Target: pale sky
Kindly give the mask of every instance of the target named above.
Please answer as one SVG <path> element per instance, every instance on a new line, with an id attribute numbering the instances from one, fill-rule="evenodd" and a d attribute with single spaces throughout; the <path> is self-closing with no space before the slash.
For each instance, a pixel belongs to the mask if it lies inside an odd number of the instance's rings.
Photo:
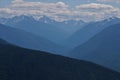
<path id="1" fill-rule="evenodd" d="M 65 3 L 70 5 L 71 6 L 80 5 L 78 4 L 92 3 L 101 3 L 110 4 L 111 5 L 120 7 L 119 3 L 120 5 L 120 0 L 25 0 L 23 1 L 27 1 L 40 2 L 49 2 L 47 3 L 52 2 L 65 2 Z M 10 5 L 13 0 L 0 0 L 0 7 L 4 7 L 5 6 Z"/>

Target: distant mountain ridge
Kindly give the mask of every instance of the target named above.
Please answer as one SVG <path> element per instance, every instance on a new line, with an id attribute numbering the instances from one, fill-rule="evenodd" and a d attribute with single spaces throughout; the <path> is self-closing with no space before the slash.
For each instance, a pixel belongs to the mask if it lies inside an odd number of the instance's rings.
<path id="1" fill-rule="evenodd" d="M 68 38 L 64 43 L 64 45 L 65 45 L 72 48 L 76 47 L 80 45 L 81 45 L 86 42 L 100 32 L 105 29 L 111 26 L 112 25 L 120 23 L 120 19 L 118 18 L 110 18 L 102 21 L 94 22 L 89 23 L 81 29 L 79 29 Z"/>
<path id="2" fill-rule="evenodd" d="M 16 17 L 5 19 L 7 18 L 0 18 L 0 23 L 13 27 L 23 29 L 25 30 L 36 34 L 39 35 L 49 38 L 52 38 L 53 41 L 53 37 L 57 37 L 54 39 L 58 39 L 55 41 L 59 41 L 60 38 L 64 39 L 65 38 L 69 37 L 70 35 L 71 34 L 75 32 L 79 29 L 83 27 L 81 26 L 84 26 L 86 23 L 82 21 L 77 21 L 71 20 L 62 22 L 58 22 L 49 18 L 46 16 L 44 16 L 38 20 L 36 20 L 32 17 L 23 15 L 19 16 L 14 16 Z M 46 36 L 49 34 L 50 37 Z M 57 35 L 57 36 L 55 35 L 56 33 Z M 40 32 L 41 30 L 41 34 Z"/>
<path id="3" fill-rule="evenodd" d="M 0 23 L 16 28 L 22 29 L 28 32 L 30 32 L 36 35 L 37 35 L 47 38 L 47 39 L 52 41 L 58 44 L 61 44 L 67 47 L 72 46 L 71 48 L 72 48 L 84 43 L 96 34 L 103 30 L 104 29 L 108 26 L 115 24 L 119 22 L 120 22 L 120 19 L 115 17 L 103 20 L 104 21 L 92 22 L 87 22 L 87 23 L 83 21 L 79 20 L 79 21 L 74 20 L 70 20 L 61 22 L 58 22 L 46 16 L 44 16 L 38 20 L 35 20 L 33 17 L 29 16 L 22 15 L 20 16 L 16 16 L 12 18 L 6 19 L 8 18 L 0 18 Z M 86 32 L 87 31 L 89 32 Z"/>
<path id="4" fill-rule="evenodd" d="M 113 25 L 119 23 L 120 23 L 120 19 L 115 17 L 113 17 L 108 19 L 102 20 L 104 21 L 90 22 L 86 23 L 86 22 L 79 20 L 80 21 L 71 20 L 60 22 L 58 22 L 46 16 L 44 16 L 38 20 L 35 20 L 33 17 L 29 16 L 22 15 L 20 16 L 16 16 L 12 18 L 6 19 L 8 18 L 0 18 L 0 23 L 19 29 L 21 29 L 36 35 L 41 36 L 55 43 L 56 44 L 67 47 L 72 49 L 73 48 L 78 46 L 81 45 L 86 42 L 93 37 L 98 33 L 100 32 L 111 25 Z"/>
<path id="5" fill-rule="evenodd" d="M 71 51 L 71 48 L 72 49 L 80 45 L 81 45 L 86 42 L 97 34 L 111 25 L 115 24 L 120 23 L 120 19 L 115 17 L 113 17 L 108 19 L 102 20 L 104 21 L 92 22 L 86 23 L 86 22 L 79 20 L 80 21 L 70 20 L 62 22 L 58 22 L 49 18 L 46 16 L 44 16 L 38 20 L 35 20 L 33 17 L 29 16 L 22 15 L 20 16 L 16 16 L 12 18 L 7 19 L 5 18 L 0 18 L 0 23 L 5 24 L 3 25 L 8 25 L 10 27 L 17 28 L 15 29 L 20 29 L 33 34 L 37 36 L 43 37 L 44 38 L 54 43 L 55 44 L 59 45 L 64 47 L 65 52 L 61 53 L 63 54 L 67 52 Z"/>
<path id="6" fill-rule="evenodd" d="M 8 41 L 8 42 L 13 44 L 19 46 L 26 48 L 38 50 L 49 52 L 53 53 L 60 52 L 60 49 L 62 49 L 62 47 L 47 39 L 43 37 L 35 35 L 31 33 L 27 32 L 26 31 L 14 28 L 0 24 L 0 38 L 4 39 L 4 40 Z"/>
<path id="7" fill-rule="evenodd" d="M 69 34 L 68 33 L 60 28 L 53 25 L 42 22 L 40 22 L 31 17 L 27 16 L 18 16 L 8 19 L 7 18 L 4 24 L 5 25 L 6 25 L 19 29 L 21 29 L 34 34 L 40 36 L 41 36 L 48 39 L 49 40 L 53 41 L 57 43 L 65 38 L 67 38 L 65 37 Z"/>

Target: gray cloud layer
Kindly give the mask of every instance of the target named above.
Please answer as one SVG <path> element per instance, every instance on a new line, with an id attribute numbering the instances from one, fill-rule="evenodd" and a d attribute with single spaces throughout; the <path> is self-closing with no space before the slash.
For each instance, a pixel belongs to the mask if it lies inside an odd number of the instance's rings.
<path id="1" fill-rule="evenodd" d="M 0 17 L 10 17 L 22 15 L 27 15 L 32 16 L 38 19 L 39 18 L 44 15 L 49 17 L 58 21 L 70 20 L 71 19 L 77 20 L 92 21 L 102 20 L 103 19 L 114 16 L 115 17 L 120 17 L 120 9 L 116 7 L 114 7 L 110 5 L 94 3 L 86 4 L 75 6 L 75 7 L 71 9 L 68 5 L 62 2 L 52 3 L 35 2 L 28 2 L 21 0 L 13 0 L 11 5 L 6 8 L 0 8 Z"/>

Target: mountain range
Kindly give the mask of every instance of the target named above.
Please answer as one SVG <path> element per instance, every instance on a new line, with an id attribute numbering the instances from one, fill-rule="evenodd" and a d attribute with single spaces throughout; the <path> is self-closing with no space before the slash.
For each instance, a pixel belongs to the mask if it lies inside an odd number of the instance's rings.
<path id="1" fill-rule="evenodd" d="M 88 60 L 94 62 L 105 66 L 115 70 L 118 71 L 120 71 L 120 66 L 119 64 L 120 60 L 119 56 L 120 56 L 120 31 L 119 32 L 120 28 L 120 23 L 118 24 L 116 24 L 109 27 L 105 29 L 101 32 L 96 35 L 87 42 L 82 45 L 79 46 L 75 48 L 74 49 L 69 55 L 72 57 L 80 59 Z"/>
<path id="2" fill-rule="evenodd" d="M 67 25 L 66 22 L 58 22 L 51 19 L 45 16 L 44 16 L 38 20 L 36 20 L 32 17 L 23 15 L 21 16 L 16 16 L 12 18 L 2 18 L 0 19 L 0 23 L 19 29 L 21 29 L 34 34 L 37 35 L 47 38 L 47 39 L 57 43 L 59 43 L 63 41 L 70 36 L 70 34 L 74 33 L 77 29 L 81 28 L 82 27 L 78 25 L 84 25 L 85 23 L 81 21 L 77 22 L 76 25 L 70 23 L 73 21 L 68 21 Z M 76 26 L 78 27 L 75 27 Z"/>
<path id="3" fill-rule="evenodd" d="M 15 46 L 11 44 L 10 44 L 2 39 L 0 39 L 0 80 L 120 80 L 120 73 L 116 72 L 98 65 L 87 61 L 78 60 L 65 57 L 51 54 L 50 53 L 46 53 L 44 52 L 27 49 Z"/>
<path id="4" fill-rule="evenodd" d="M 94 22 L 85 22 L 80 20 L 78 21 L 72 20 L 60 22 L 58 22 L 49 18 L 45 16 L 44 16 L 38 20 L 36 20 L 32 17 L 26 16 L 22 15 L 24 16 L 17 16 L 12 18 L 6 19 L 8 18 L 0 18 L 0 38 L 4 39 L 5 40 L 14 45 L 30 49 L 48 52 L 69 57 L 86 60 L 93 62 L 120 72 L 120 68 L 119 61 L 120 63 L 119 57 L 120 50 L 119 52 L 120 45 L 119 32 L 120 19 L 115 17 L 114 17 L 100 21 Z"/>
<path id="5" fill-rule="evenodd" d="M 53 53 L 60 52 L 60 49 L 64 49 L 62 47 L 47 39 L 43 37 L 33 34 L 29 32 L 26 32 L 26 31 L 11 27 L 0 24 L 0 38 L 4 39 L 4 40 L 8 41 L 8 42 L 13 44 L 19 46 L 26 48 L 37 50 L 39 50 Z"/>
<path id="6" fill-rule="evenodd" d="M 64 43 L 65 46 L 72 48 L 76 47 L 80 45 L 81 45 L 89 40 L 97 34 L 108 27 L 110 27 L 112 25 L 120 23 L 120 19 L 115 17 L 114 18 L 104 19 L 106 20 L 95 22 L 91 22 L 86 24 L 83 28 L 79 29 L 75 32 L 67 39 L 66 40 Z"/>
<path id="7" fill-rule="evenodd" d="M 36 20 L 32 17 L 23 15 L 19 16 L 16 16 L 12 18 L 0 18 L 0 23 L 6 25 L 19 29 L 21 29 L 34 34 L 40 36 L 41 36 L 48 39 L 49 40 L 54 42 L 55 43 L 66 47 L 73 48 L 86 42 L 91 38 L 96 35 L 96 34 L 100 32 L 111 25 L 115 24 L 120 23 L 120 19 L 115 17 L 113 17 L 108 19 L 102 20 L 104 21 L 90 22 L 86 22 L 79 20 L 80 21 L 72 20 L 71 20 L 60 22 L 53 20 L 45 16 L 44 16 L 38 20 Z"/>

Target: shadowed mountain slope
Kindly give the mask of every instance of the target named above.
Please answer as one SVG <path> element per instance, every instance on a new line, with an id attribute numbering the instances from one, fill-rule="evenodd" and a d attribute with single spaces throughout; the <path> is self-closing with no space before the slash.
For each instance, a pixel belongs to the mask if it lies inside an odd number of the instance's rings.
<path id="1" fill-rule="evenodd" d="M 2 41 L 4 40 L 0 40 L 0 80 L 120 80 L 120 74 L 116 72 L 100 66 L 92 63 L 91 62 L 81 61 L 69 58 L 56 55 L 49 54 L 44 52 L 35 51 L 18 47 L 7 44 L 2 44 L 6 42 Z"/>

